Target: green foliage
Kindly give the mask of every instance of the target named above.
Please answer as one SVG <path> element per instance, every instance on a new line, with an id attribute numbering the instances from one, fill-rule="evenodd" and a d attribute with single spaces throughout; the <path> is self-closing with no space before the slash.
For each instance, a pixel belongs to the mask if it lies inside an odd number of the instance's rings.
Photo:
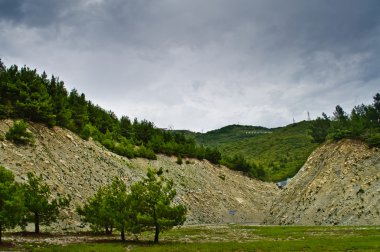
<path id="1" fill-rule="evenodd" d="M 325 141 L 327 134 L 328 136 L 328 132 L 330 125 L 330 121 L 326 114 L 323 113 L 323 118 L 319 117 L 312 123 L 310 131 L 310 134 L 313 139 L 314 142 L 317 143 L 322 143 Z"/>
<path id="2" fill-rule="evenodd" d="M 120 121 L 112 111 L 107 111 L 87 100 L 84 94 L 74 89 L 69 92 L 65 89 L 64 82 L 53 76 L 48 80 L 46 73 L 38 75 L 36 70 L 32 70 L 26 67 L 19 69 L 16 65 L 6 68 L 1 62 L 0 83 L 0 119 L 9 118 L 20 118 L 36 122 L 42 122 L 49 126 L 58 125 L 69 129 L 78 134 L 87 141 L 90 137 L 99 142 L 111 151 L 130 158 L 137 157 L 156 159 L 156 154 L 160 153 L 168 155 L 181 155 L 182 157 L 205 158 L 214 163 L 218 163 L 219 159 L 216 152 L 207 152 L 202 146 L 198 146 L 193 139 L 185 138 L 183 133 L 174 133 L 156 128 L 153 123 L 146 120 L 139 121 L 135 118 L 133 122 L 126 116 L 122 116 Z"/>
<path id="3" fill-rule="evenodd" d="M 371 134 L 366 140 L 367 144 L 371 147 L 380 147 L 380 133 L 373 133 L 375 134 Z"/>
<path id="4" fill-rule="evenodd" d="M 221 154 L 217 148 L 206 148 L 205 151 L 204 158 L 210 161 L 211 163 L 216 164 L 220 164 L 221 158 L 222 160 L 222 156 Z"/>
<path id="5" fill-rule="evenodd" d="M 109 187 L 100 187 L 94 196 L 90 197 L 85 204 L 81 207 L 77 207 L 77 211 L 81 218 L 82 222 L 89 223 L 92 230 L 96 232 L 100 232 L 103 231 L 107 234 L 111 234 L 113 229 L 115 225 L 114 220 L 113 210 L 108 203 Z"/>
<path id="6" fill-rule="evenodd" d="M 24 208 L 23 205 L 23 196 L 19 189 L 19 185 L 14 181 L 14 177 L 11 171 L 9 171 L 0 165 L 0 245 L 2 241 L 2 231 L 7 228 L 14 228 L 20 221 L 22 217 Z"/>
<path id="7" fill-rule="evenodd" d="M 179 165 L 182 165 L 183 163 L 182 157 L 180 156 L 181 155 L 177 156 L 177 161 L 175 162 Z"/>
<path id="8" fill-rule="evenodd" d="M 126 186 L 123 181 L 116 177 L 113 181 L 108 190 L 108 193 L 106 199 L 106 204 L 112 211 L 113 217 L 112 217 L 115 227 L 120 231 L 121 235 L 121 240 L 124 241 L 125 239 L 125 232 L 129 225 L 130 217 L 130 213 L 132 210 L 130 207 L 130 200 L 128 196 Z"/>
<path id="9" fill-rule="evenodd" d="M 242 154 L 236 154 L 232 157 L 225 156 L 222 162 L 223 165 L 225 165 L 231 169 L 244 172 L 247 175 L 261 180 L 265 180 L 266 178 L 266 173 L 262 166 L 258 165 L 254 162 L 250 162 L 246 160 Z"/>
<path id="10" fill-rule="evenodd" d="M 157 159 L 156 155 L 153 150 L 149 148 L 144 146 L 145 145 L 141 145 L 138 149 L 137 152 L 137 156 L 148 159 L 153 160 Z"/>
<path id="11" fill-rule="evenodd" d="M 18 144 L 28 144 L 33 142 L 33 136 L 31 132 L 26 128 L 28 128 L 28 124 L 25 121 L 21 120 L 20 121 L 16 121 L 13 126 L 9 130 L 6 134 L 6 139 L 14 142 Z"/>
<path id="12" fill-rule="evenodd" d="M 131 198 L 134 205 L 138 210 L 137 219 L 138 223 L 147 228 L 154 228 L 155 234 L 154 242 L 159 242 L 159 234 L 163 231 L 170 229 L 175 226 L 183 224 L 186 219 L 186 208 L 182 205 L 171 206 L 176 193 L 172 179 L 171 181 L 164 178 L 162 170 L 156 171 L 148 169 L 147 177 L 141 181 L 134 184 L 131 188 Z"/>
<path id="13" fill-rule="evenodd" d="M 23 222 L 24 226 L 26 223 L 33 222 L 35 225 L 35 233 L 39 233 L 40 225 L 49 225 L 53 222 L 56 222 L 59 214 L 59 210 L 68 206 L 70 201 L 70 197 L 59 197 L 55 199 L 51 199 L 52 195 L 49 186 L 42 181 L 42 176 L 36 177 L 33 173 L 29 172 L 27 175 L 28 179 L 27 183 L 22 184 L 22 189 L 24 196 L 24 204 L 26 209 L 25 216 Z"/>
<path id="14" fill-rule="evenodd" d="M 285 127 L 270 129 L 260 127 L 233 125 L 205 133 L 192 133 L 188 131 L 182 133 L 189 137 L 193 137 L 198 143 L 203 144 L 209 148 L 217 146 L 222 155 L 221 163 L 232 169 L 236 169 L 236 164 L 233 163 L 234 156 L 238 155 L 242 156 L 251 167 L 250 172 L 245 174 L 255 178 L 267 181 L 280 181 L 295 175 L 305 162 L 310 154 L 319 145 L 313 141 L 309 134 L 312 122 L 303 121 L 298 123 L 292 124 Z"/>
<path id="15" fill-rule="evenodd" d="M 374 101 L 372 105 L 360 105 L 354 107 L 350 115 L 349 115 L 338 105 L 335 110 L 331 122 L 324 113 L 324 119 L 318 119 L 313 123 L 313 127 L 320 128 L 321 120 L 328 121 L 323 127 L 324 134 L 316 137 L 311 131 L 311 133 L 314 139 L 318 139 L 319 142 L 323 142 L 327 139 L 338 140 L 348 138 L 362 140 L 368 143 L 369 146 L 374 147 L 380 145 L 379 135 L 380 133 L 380 94 L 377 94 L 373 97 Z M 328 134 L 324 133 L 328 132 Z"/>
<path id="16" fill-rule="evenodd" d="M 123 241 L 125 240 L 125 232 L 135 233 L 136 234 L 154 227 L 155 229 L 155 241 L 158 242 L 158 236 L 160 232 L 167 230 L 177 225 L 182 225 L 185 220 L 186 208 L 181 205 L 171 206 L 176 193 L 171 180 L 166 180 L 162 175 L 162 169 L 158 172 L 149 169 L 145 179 L 132 185 L 130 194 L 128 194 L 126 186 L 124 182 L 118 178 L 114 179 L 111 185 L 101 187 L 93 197 L 89 198 L 83 207 L 78 207 L 77 212 L 82 217 L 82 221 L 90 224 L 92 229 L 96 231 L 104 230 L 109 234 L 114 227 L 119 230 Z"/>

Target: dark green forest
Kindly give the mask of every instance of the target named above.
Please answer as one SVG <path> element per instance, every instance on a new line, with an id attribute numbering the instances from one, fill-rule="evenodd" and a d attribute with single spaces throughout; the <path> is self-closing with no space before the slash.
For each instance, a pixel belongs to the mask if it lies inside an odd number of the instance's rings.
<path id="1" fill-rule="evenodd" d="M 140 157 L 150 159 L 156 159 L 156 154 L 174 155 L 180 157 L 205 159 L 215 164 L 221 164 L 222 156 L 217 147 L 206 147 L 201 144 L 197 144 L 193 138 L 185 137 L 184 133 L 173 132 L 157 128 L 153 123 L 146 120 L 131 119 L 127 116 L 117 117 L 114 112 L 106 110 L 86 99 L 85 94 L 81 93 L 74 89 L 69 92 L 65 87 L 65 83 L 55 76 L 48 77 L 46 73 L 38 74 L 36 69 L 33 70 L 25 66 L 20 68 L 14 64 L 8 68 L 0 61 L 0 119 L 12 118 L 46 124 L 48 127 L 59 126 L 66 128 L 76 133 L 86 140 L 90 138 L 100 143 L 111 151 L 123 156 L 130 158 Z M 263 171 L 253 166 L 247 167 L 244 157 L 223 162 L 233 169 L 245 171 L 248 175 L 263 179 Z M 245 163 L 244 169 L 240 169 L 241 165 L 233 161 Z"/>

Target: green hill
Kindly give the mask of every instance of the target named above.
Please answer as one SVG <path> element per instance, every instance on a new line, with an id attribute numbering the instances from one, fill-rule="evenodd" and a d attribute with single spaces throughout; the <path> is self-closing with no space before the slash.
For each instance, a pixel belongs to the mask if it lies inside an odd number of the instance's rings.
<path id="1" fill-rule="evenodd" d="M 274 181 L 279 181 L 295 175 L 305 162 L 310 154 L 319 145 L 312 142 L 309 133 L 311 122 L 305 121 L 283 127 L 270 129 L 262 127 L 252 126 L 231 125 L 202 134 L 188 131 L 180 131 L 189 137 L 193 137 L 197 143 L 202 144 L 208 147 L 218 147 L 222 154 L 228 156 L 232 156 L 240 154 L 244 156 L 247 160 L 263 166 L 267 174 L 267 180 Z"/>

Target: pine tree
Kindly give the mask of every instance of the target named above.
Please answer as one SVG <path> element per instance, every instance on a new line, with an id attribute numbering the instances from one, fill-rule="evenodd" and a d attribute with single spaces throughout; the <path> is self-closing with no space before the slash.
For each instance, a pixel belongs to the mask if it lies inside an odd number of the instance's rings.
<path id="1" fill-rule="evenodd" d="M 138 212 L 137 219 L 139 224 L 147 228 L 154 228 L 155 232 L 154 242 L 157 243 L 159 240 L 159 235 L 162 231 L 167 230 L 175 226 L 183 224 L 186 218 L 186 208 L 182 205 L 173 205 L 173 200 L 176 194 L 172 180 L 168 180 L 164 178 L 162 169 L 156 171 L 148 169 L 147 177 L 133 185 L 131 189 L 131 199 L 132 205 L 135 205 Z"/>
<path id="2" fill-rule="evenodd" d="M 77 210 L 78 213 L 81 217 L 82 222 L 86 223 L 90 223 L 90 226 L 93 231 L 98 232 L 104 230 L 106 234 L 112 234 L 113 228 L 114 228 L 114 224 L 113 211 L 107 203 L 107 199 L 109 192 L 109 187 L 104 186 L 99 188 L 95 195 L 89 198 L 86 203 L 82 207 L 78 207 Z"/>
<path id="3" fill-rule="evenodd" d="M 53 222 L 57 221 L 60 209 L 68 206 L 70 201 L 70 197 L 59 197 L 56 199 L 51 200 L 52 195 L 49 186 L 42 181 L 42 176 L 36 177 L 33 173 L 29 172 L 27 175 L 28 179 L 27 183 L 22 185 L 23 194 L 24 194 L 26 212 L 25 214 L 24 225 L 29 222 L 33 222 L 35 225 L 35 233 L 40 233 L 40 225 L 49 225 Z"/>
<path id="4" fill-rule="evenodd" d="M 7 228 L 14 228 L 20 221 L 22 217 L 24 210 L 22 193 L 20 191 L 18 184 L 15 183 L 13 173 L 1 166 L 0 167 L 0 245 L 2 241 L 2 231 Z"/>

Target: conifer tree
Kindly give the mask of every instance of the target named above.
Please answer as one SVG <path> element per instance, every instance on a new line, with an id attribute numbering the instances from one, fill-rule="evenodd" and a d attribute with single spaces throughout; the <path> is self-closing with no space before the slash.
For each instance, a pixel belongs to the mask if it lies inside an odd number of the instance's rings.
<path id="1" fill-rule="evenodd" d="M 22 193 L 20 191 L 18 184 L 15 183 L 13 173 L 1 166 L 0 167 L 0 245 L 2 241 L 2 231 L 7 228 L 13 228 L 20 222 L 24 210 Z"/>
<path id="2" fill-rule="evenodd" d="M 33 222 L 35 225 L 35 233 L 40 233 L 40 225 L 49 225 L 52 223 L 57 221 L 60 209 L 68 206 L 70 202 L 70 197 L 59 197 L 55 199 L 51 199 L 52 195 L 49 186 L 42 181 L 42 176 L 37 177 L 33 173 L 29 172 L 27 175 L 28 179 L 27 183 L 23 184 L 22 188 L 24 196 L 26 212 L 24 222 L 23 220 L 23 225 L 26 225 L 26 223 Z"/>
<path id="3" fill-rule="evenodd" d="M 186 219 L 186 208 L 182 205 L 173 205 L 173 200 L 176 195 L 176 191 L 172 180 L 168 180 L 164 178 L 162 168 L 158 171 L 148 169 L 147 177 L 131 186 L 131 199 L 132 205 L 134 205 L 138 212 L 137 217 L 137 221 L 142 227 L 149 228 L 153 228 L 155 232 L 154 241 L 156 244 L 159 240 L 159 234 L 164 231 L 178 225 L 182 225 Z"/>

